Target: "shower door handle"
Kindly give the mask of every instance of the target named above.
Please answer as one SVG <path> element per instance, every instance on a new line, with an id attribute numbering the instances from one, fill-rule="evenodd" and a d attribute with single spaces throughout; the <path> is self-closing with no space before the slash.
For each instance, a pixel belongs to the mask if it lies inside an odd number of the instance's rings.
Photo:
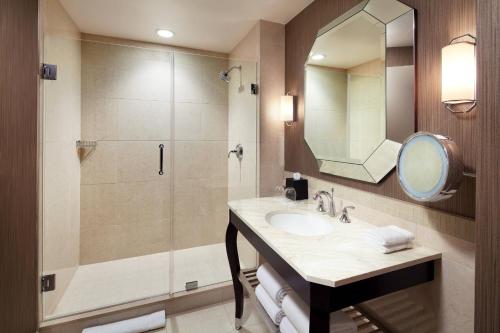
<path id="1" fill-rule="evenodd" d="M 164 145 L 162 144 L 159 145 L 160 159 L 160 167 L 159 174 L 160 176 L 164 174 L 163 169 L 163 161 Z"/>

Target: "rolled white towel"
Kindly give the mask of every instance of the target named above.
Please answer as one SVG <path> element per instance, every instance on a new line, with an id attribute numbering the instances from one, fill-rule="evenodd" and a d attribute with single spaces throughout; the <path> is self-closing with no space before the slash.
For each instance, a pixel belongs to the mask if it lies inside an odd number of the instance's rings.
<path id="1" fill-rule="evenodd" d="M 165 311 L 163 310 L 151 314 L 138 317 L 126 320 L 104 325 L 102 325 L 84 329 L 81 333 L 140 333 L 149 331 L 160 328 L 165 327 L 166 323 Z"/>
<path id="2" fill-rule="evenodd" d="M 282 301 L 285 296 L 290 290 L 287 284 L 272 267 L 268 264 L 262 264 L 258 269 L 256 274 L 257 278 L 264 289 L 265 289 L 269 296 L 271 296 L 278 305 L 281 305 Z"/>
<path id="3" fill-rule="evenodd" d="M 283 310 L 286 316 L 298 333 L 309 333 L 309 307 L 296 295 L 290 292 L 284 299 L 282 304 Z M 341 311 L 337 311 L 330 315 L 330 332 L 337 333 L 352 333 L 357 332 L 357 327 L 353 320 L 348 315 Z"/>
<path id="4" fill-rule="evenodd" d="M 281 322 L 279 326 L 280 330 L 280 333 L 298 333 L 297 329 L 295 328 L 287 317 L 284 317 Z"/>
<path id="5" fill-rule="evenodd" d="M 298 332 L 303 333 L 308 333 L 309 327 L 309 307 L 294 293 L 289 293 L 284 299 L 282 303 L 283 312 L 284 312 L 288 319 L 297 330 Z"/>
<path id="6" fill-rule="evenodd" d="M 366 240 L 375 245 L 389 247 L 406 244 L 414 240 L 414 234 L 406 230 L 399 227 L 392 225 L 380 227 L 369 229 L 371 230 L 366 231 L 365 236 Z"/>
<path id="7" fill-rule="evenodd" d="M 279 326 L 284 316 L 284 313 L 280 306 L 278 306 L 275 302 L 267 293 L 260 283 L 255 290 L 256 296 L 259 302 L 262 306 L 275 325 Z"/>

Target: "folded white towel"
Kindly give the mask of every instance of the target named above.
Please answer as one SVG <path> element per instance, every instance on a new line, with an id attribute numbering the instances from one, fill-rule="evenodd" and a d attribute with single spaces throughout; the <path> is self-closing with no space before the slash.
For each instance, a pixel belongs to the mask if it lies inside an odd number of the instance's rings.
<path id="1" fill-rule="evenodd" d="M 380 227 L 369 229 L 371 230 L 366 231 L 365 236 L 366 240 L 370 242 L 375 245 L 385 246 L 387 247 L 406 244 L 414 240 L 414 234 L 406 230 L 399 227 L 392 225 Z"/>
<path id="2" fill-rule="evenodd" d="M 412 242 L 408 242 L 408 243 L 400 245 L 388 246 L 376 246 L 379 250 L 381 252 L 385 254 L 386 254 L 411 248 L 413 247 L 413 243 Z"/>
<path id="3" fill-rule="evenodd" d="M 298 333 L 297 329 L 294 327 L 287 317 L 284 317 L 281 322 L 279 326 L 280 330 L 280 333 Z"/>
<path id="4" fill-rule="evenodd" d="M 287 293 L 290 289 L 286 283 L 272 267 L 268 264 L 262 264 L 258 269 L 256 274 L 257 278 L 264 289 L 265 289 L 269 296 L 271 296 L 278 305 L 281 305 L 283 299 Z"/>
<path id="5" fill-rule="evenodd" d="M 289 293 L 284 299 L 282 304 L 283 310 L 286 316 L 298 333 L 309 333 L 309 307 L 293 293 Z M 352 333 L 357 332 L 357 327 L 353 320 L 348 315 L 341 311 L 337 311 L 330 315 L 330 332 L 337 333 Z"/>
<path id="6" fill-rule="evenodd" d="M 279 325 L 282 320 L 284 316 L 284 312 L 282 311 L 281 307 L 277 305 L 273 299 L 269 296 L 263 287 L 259 284 L 255 290 L 256 296 L 259 302 L 265 310 L 268 315 L 274 323 L 275 325 Z"/>
<path id="7" fill-rule="evenodd" d="M 160 328 L 165 327 L 166 323 L 165 311 L 163 310 L 151 314 L 113 323 L 84 329 L 81 333 L 140 333 L 149 331 Z"/>

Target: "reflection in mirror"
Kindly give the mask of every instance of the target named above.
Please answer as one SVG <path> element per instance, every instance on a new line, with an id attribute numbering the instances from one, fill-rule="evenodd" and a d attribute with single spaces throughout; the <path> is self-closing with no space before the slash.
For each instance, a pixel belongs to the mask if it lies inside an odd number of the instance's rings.
<path id="1" fill-rule="evenodd" d="M 385 25 L 363 11 L 323 34 L 315 43 L 306 66 L 306 117 L 305 130 L 307 139 L 317 158 L 327 160 L 348 162 L 361 164 L 385 138 Z M 324 55 L 323 59 L 315 60 L 314 55 Z"/>
<path id="2" fill-rule="evenodd" d="M 369 0 L 362 3 L 321 30 L 311 50 L 305 65 L 305 118 L 304 131 L 305 139 L 320 165 L 320 171 L 370 182 L 379 182 L 395 165 L 400 143 L 414 131 L 414 16 L 413 9 L 395 0 Z"/>

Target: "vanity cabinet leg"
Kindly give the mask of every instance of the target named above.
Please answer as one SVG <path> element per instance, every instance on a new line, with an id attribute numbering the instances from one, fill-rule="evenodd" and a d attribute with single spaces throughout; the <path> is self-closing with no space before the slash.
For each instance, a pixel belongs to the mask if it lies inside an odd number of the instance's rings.
<path id="1" fill-rule="evenodd" d="M 227 228 L 225 240 L 226 246 L 226 250 L 231 272 L 232 278 L 235 297 L 235 327 L 238 331 L 241 327 L 241 320 L 243 312 L 244 298 L 243 287 L 241 282 L 239 279 L 240 270 L 239 257 L 237 247 L 237 238 L 238 230 L 230 221 Z"/>
<path id="2" fill-rule="evenodd" d="M 312 283 L 310 286 L 310 294 L 309 299 L 310 308 L 310 312 L 309 333 L 326 333 L 330 332 L 330 304 L 331 299 L 330 288 L 325 286 Z"/>
<path id="3" fill-rule="evenodd" d="M 331 313 L 318 310 L 311 308 L 310 313 L 309 333 L 329 333 L 330 331 L 330 314 Z"/>

